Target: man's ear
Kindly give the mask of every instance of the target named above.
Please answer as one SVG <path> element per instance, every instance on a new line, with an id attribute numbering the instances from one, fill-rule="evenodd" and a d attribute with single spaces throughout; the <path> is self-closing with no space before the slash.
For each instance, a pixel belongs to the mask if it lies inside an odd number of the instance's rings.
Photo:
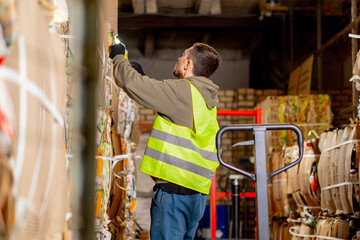
<path id="1" fill-rule="evenodd" d="M 193 60 L 191 59 L 187 59 L 187 60 L 186 64 L 184 68 L 186 69 L 184 70 L 189 70 L 191 68 L 192 70 L 193 66 Z"/>

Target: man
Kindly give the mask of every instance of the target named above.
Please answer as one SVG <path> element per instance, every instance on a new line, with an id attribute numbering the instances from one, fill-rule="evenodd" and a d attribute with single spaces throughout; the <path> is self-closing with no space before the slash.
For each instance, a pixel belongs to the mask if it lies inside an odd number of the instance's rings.
<path id="1" fill-rule="evenodd" d="M 151 227 L 150 234 L 152 240 L 165 239 L 171 240 L 176 239 L 193 239 L 199 222 L 203 215 L 206 205 L 206 196 L 209 192 L 211 182 L 217 167 L 219 165 L 216 154 L 215 137 L 218 130 L 218 124 L 216 118 L 216 106 L 218 102 L 217 92 L 218 86 L 208 79 L 217 69 L 221 60 L 220 56 L 214 48 L 202 43 L 196 43 L 191 47 L 186 49 L 175 65 L 173 75 L 178 78 L 158 81 L 147 76 L 143 76 L 134 70 L 127 59 L 123 55 L 125 51 L 124 45 L 110 46 L 110 56 L 113 60 L 114 68 L 114 76 L 117 84 L 136 102 L 157 112 L 157 116 L 145 151 L 140 170 L 152 176 L 156 181 L 154 188 L 154 194 L 151 206 Z"/>

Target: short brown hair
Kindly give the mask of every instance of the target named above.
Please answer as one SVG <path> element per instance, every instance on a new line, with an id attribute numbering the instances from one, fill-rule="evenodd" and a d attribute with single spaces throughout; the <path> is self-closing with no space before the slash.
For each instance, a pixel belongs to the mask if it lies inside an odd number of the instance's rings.
<path id="1" fill-rule="evenodd" d="M 188 58 L 193 60 L 193 66 L 194 64 L 193 73 L 196 76 L 203 76 L 208 78 L 209 77 L 216 71 L 221 61 L 221 57 L 215 49 L 208 45 L 203 43 L 195 43 L 192 47 L 189 53 Z"/>

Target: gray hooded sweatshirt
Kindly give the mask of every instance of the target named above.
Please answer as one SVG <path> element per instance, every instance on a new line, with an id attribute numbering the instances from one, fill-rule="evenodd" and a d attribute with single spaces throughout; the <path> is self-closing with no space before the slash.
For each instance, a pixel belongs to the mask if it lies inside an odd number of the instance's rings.
<path id="1" fill-rule="evenodd" d="M 148 108 L 152 109 L 169 121 L 178 125 L 187 127 L 193 130 L 193 113 L 191 92 L 189 83 L 182 79 L 168 79 L 159 81 L 147 76 L 143 76 L 137 72 L 123 55 L 118 55 L 113 58 L 114 70 L 114 75 L 116 82 L 128 95 L 131 98 L 136 102 Z M 206 77 L 198 76 L 193 76 L 186 79 L 197 88 L 204 98 L 208 108 L 211 109 L 215 107 L 218 103 L 217 90 L 218 92 L 219 87 Z"/>

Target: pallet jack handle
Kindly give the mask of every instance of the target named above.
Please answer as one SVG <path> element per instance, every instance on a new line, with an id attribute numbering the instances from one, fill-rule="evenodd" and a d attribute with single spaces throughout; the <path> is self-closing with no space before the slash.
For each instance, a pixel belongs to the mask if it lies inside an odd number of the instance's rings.
<path id="1" fill-rule="evenodd" d="M 280 173 L 298 164 L 301 160 L 303 156 L 303 134 L 299 127 L 293 124 L 258 124 L 256 125 L 231 125 L 222 127 L 217 133 L 216 140 L 217 155 L 221 164 L 234 171 L 250 178 L 256 182 L 256 192 L 258 229 L 258 235 L 260 240 L 270 240 L 269 229 L 268 200 L 268 196 L 267 181 L 271 178 Z M 255 155 L 255 174 L 245 171 L 223 161 L 221 157 L 222 135 L 228 131 L 253 131 L 254 135 Z M 297 136 L 297 141 L 299 148 L 299 156 L 297 160 L 285 166 L 270 173 L 267 173 L 266 160 L 266 153 L 265 132 L 271 130 L 291 130 L 295 132 Z M 249 140 L 243 144 L 240 143 L 236 145 L 249 145 Z"/>

